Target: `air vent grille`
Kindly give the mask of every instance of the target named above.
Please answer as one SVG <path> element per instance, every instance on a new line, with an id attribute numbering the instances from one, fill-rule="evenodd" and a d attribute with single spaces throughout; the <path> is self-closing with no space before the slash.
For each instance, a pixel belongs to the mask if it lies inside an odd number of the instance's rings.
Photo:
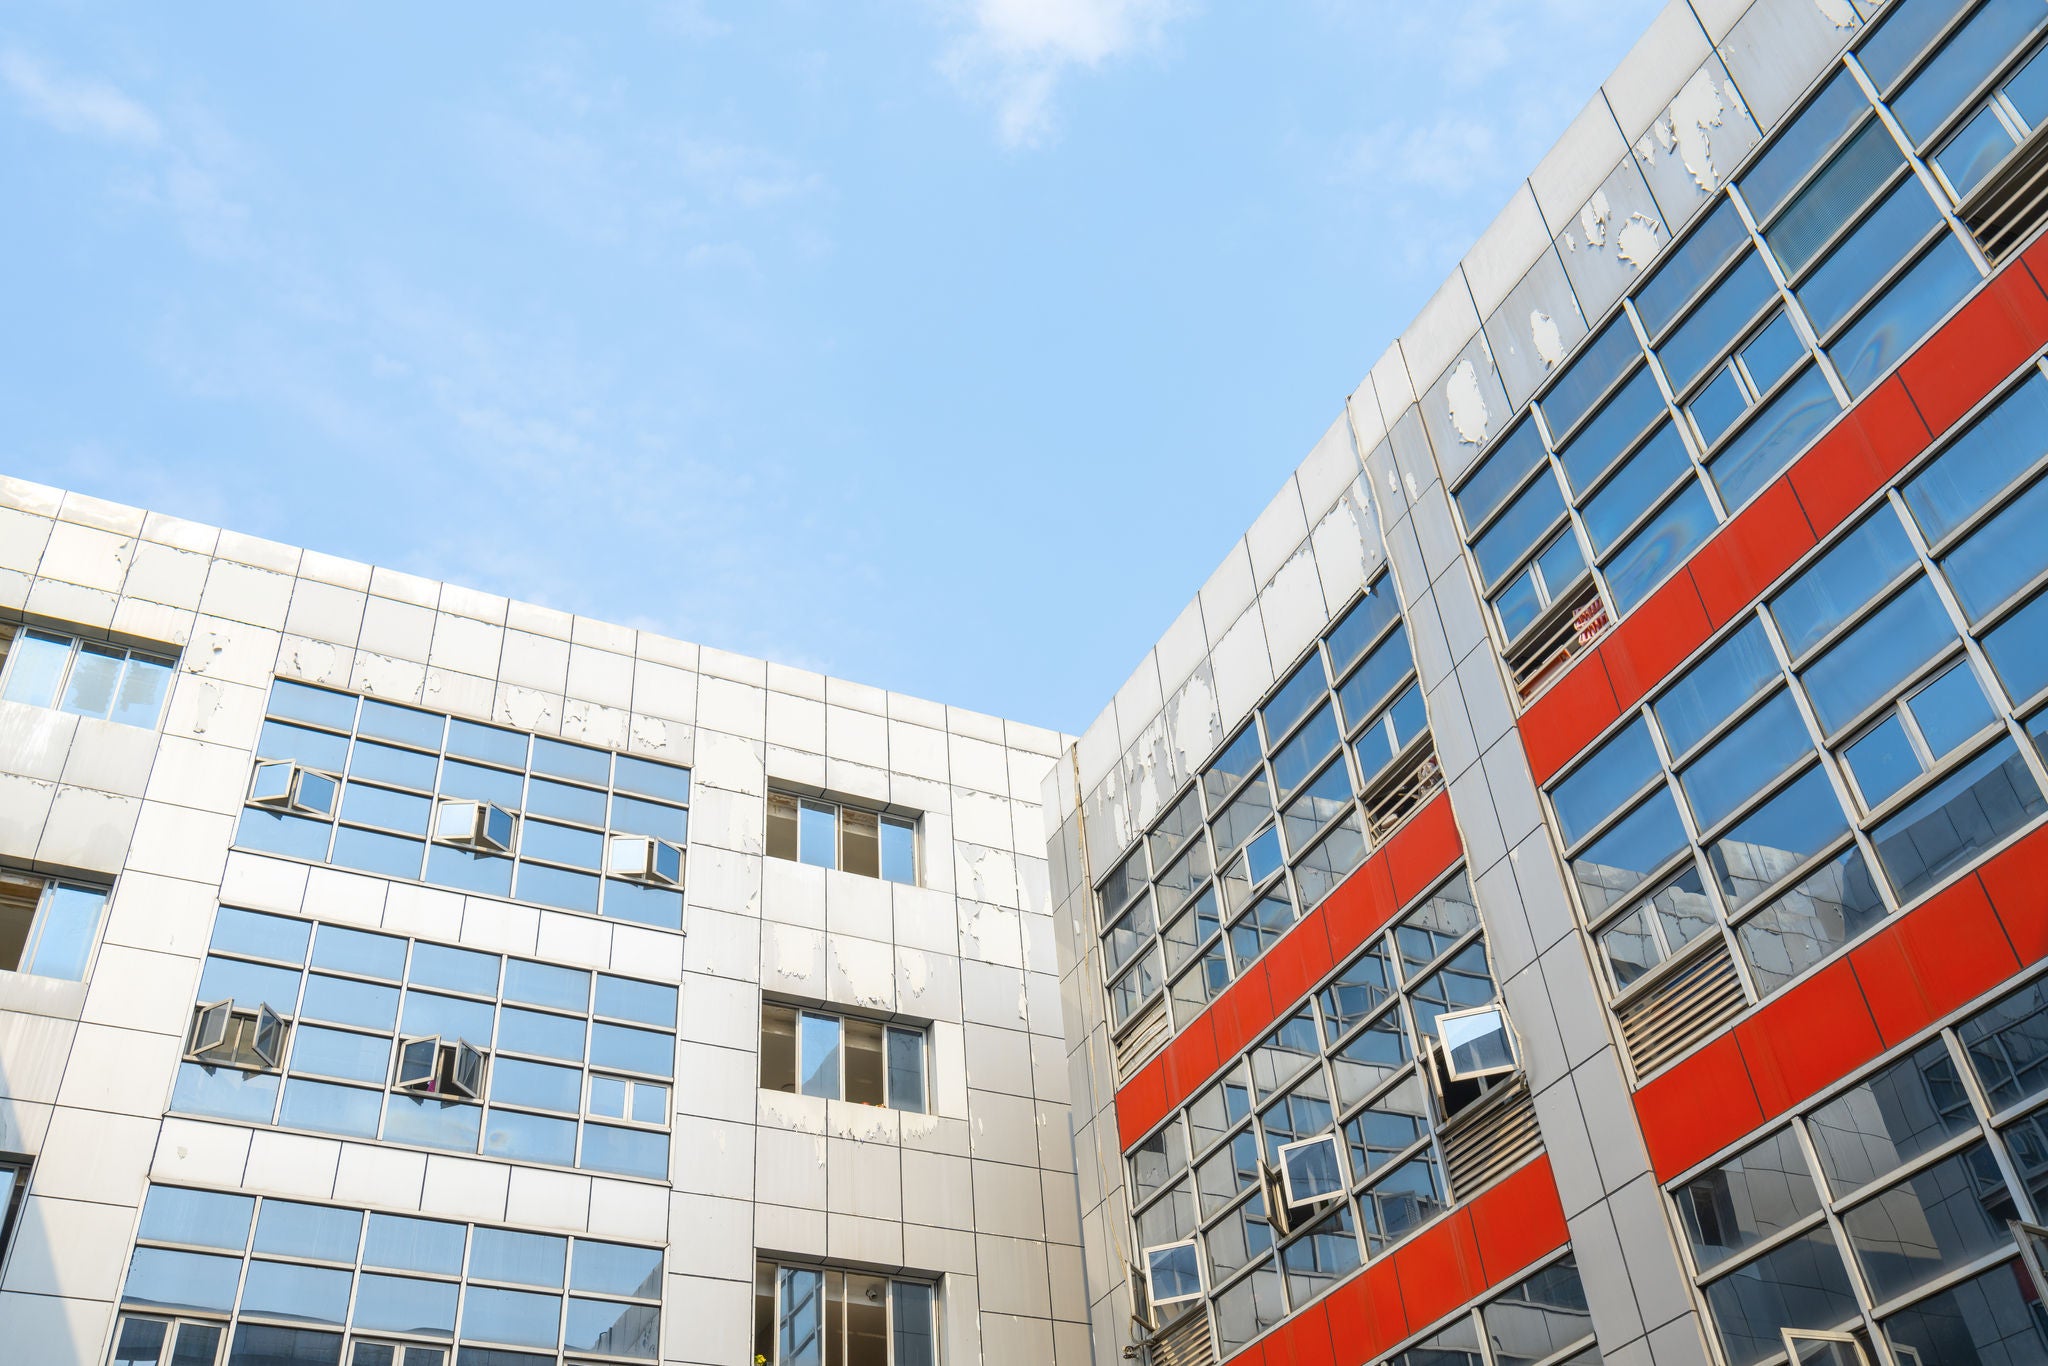
<path id="1" fill-rule="evenodd" d="M 1664 983 L 1650 989 L 1640 1000 L 1629 1002 L 1618 1012 L 1632 1065 L 1641 1079 L 1713 1036 L 1746 1009 L 1747 1000 L 1740 977 L 1724 943 L 1719 942 Z"/>
<path id="2" fill-rule="evenodd" d="M 1530 698 L 1603 634 L 1609 624 L 1608 612 L 1591 577 L 1586 575 L 1577 588 L 1552 604 L 1518 644 L 1507 652 L 1507 663 L 1520 699 Z"/>
<path id="3" fill-rule="evenodd" d="M 1146 1345 L 1147 1366 L 1213 1366 L 1218 1360 L 1206 1310 L 1198 1306 L 1194 1311 L 1186 1314 L 1151 1339 Z"/>
<path id="4" fill-rule="evenodd" d="M 2048 124 L 2043 125 L 2027 138 L 2005 163 L 1967 196 L 1958 208 L 1958 216 L 1972 230 L 1988 258 L 1997 261 L 2028 241 L 2048 217 Z"/>
<path id="5" fill-rule="evenodd" d="M 1460 1202 L 1527 1162 L 1543 1150 L 1532 1096 L 1523 1077 L 1518 1076 L 1446 1125 L 1441 1141 L 1452 1197 Z"/>
<path id="6" fill-rule="evenodd" d="M 1165 996 L 1161 994 L 1127 1026 L 1126 1030 L 1113 1042 L 1112 1049 L 1119 1084 L 1126 1082 L 1148 1061 L 1162 1049 L 1170 1037 L 1171 1031 Z"/>

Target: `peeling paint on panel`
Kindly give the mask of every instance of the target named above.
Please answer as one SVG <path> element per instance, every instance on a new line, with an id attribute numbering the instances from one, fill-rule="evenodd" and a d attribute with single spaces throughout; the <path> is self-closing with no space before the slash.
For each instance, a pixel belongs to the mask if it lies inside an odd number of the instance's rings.
<path id="1" fill-rule="evenodd" d="M 207 733 L 208 724 L 221 708 L 222 692 L 218 684 L 206 681 L 198 686 L 195 696 L 195 713 L 191 728 L 192 734 L 201 735 Z"/>
<path id="2" fill-rule="evenodd" d="M 1531 311 L 1529 322 L 1531 337 L 1535 352 L 1546 369 L 1554 367 L 1561 361 L 1564 349 L 1559 325 L 1548 312 L 1538 309 Z"/>
<path id="3" fill-rule="evenodd" d="M 909 996 L 922 998 L 930 983 L 930 962 L 924 953 L 905 950 L 900 955 L 900 969 L 905 990 Z"/>
<path id="4" fill-rule="evenodd" d="M 1170 706 L 1169 728 L 1177 772 L 1190 774 L 1212 751 L 1222 738 L 1217 699 L 1207 669 L 1199 667 L 1176 694 Z"/>
<path id="5" fill-rule="evenodd" d="M 869 977 L 864 963 L 850 962 L 836 936 L 831 945 L 832 957 L 841 977 L 853 995 L 855 1004 L 872 1009 L 893 1009 L 893 985 L 884 978 Z"/>
<path id="6" fill-rule="evenodd" d="M 1739 94 L 1731 84 L 1718 80 L 1712 66 L 1702 69 L 1683 87 L 1664 115 L 1657 120 L 1635 147 L 1636 154 L 1646 166 L 1654 166 L 1659 152 L 1676 155 L 1701 191 L 1709 194 L 1720 186 L 1720 173 L 1714 162 L 1712 130 L 1723 127 L 1727 114 L 1742 111 Z"/>
<path id="7" fill-rule="evenodd" d="M 632 750 L 645 753 L 661 753 L 667 750 L 670 741 L 668 724 L 661 719 L 635 714 L 631 720 L 629 743 Z"/>
<path id="8" fill-rule="evenodd" d="M 1616 254 L 1620 259 L 1629 263 L 1639 270 L 1654 258 L 1660 247 L 1663 234 L 1662 224 L 1642 213 L 1634 213 L 1621 228 L 1616 239 Z"/>
<path id="9" fill-rule="evenodd" d="M 1838 29 L 1853 29 L 1859 26 L 1860 19 L 1849 0 L 1813 0 L 1819 12 Z"/>
<path id="10" fill-rule="evenodd" d="M 204 639 L 188 649 L 185 664 L 186 671 L 196 675 L 205 675 L 224 652 L 229 642 L 227 638 L 216 632 L 209 632 Z"/>
<path id="11" fill-rule="evenodd" d="M 1474 363 L 1469 359 L 1460 361 L 1453 371 L 1446 389 L 1450 420 L 1461 441 L 1468 445 L 1483 446 L 1488 434 L 1490 417 Z"/>
<path id="12" fill-rule="evenodd" d="M 553 723 L 555 712 L 551 695 L 535 690 L 510 685 L 501 687 L 497 708 L 498 718 L 501 722 L 522 729 L 550 732 L 555 729 Z"/>
<path id="13" fill-rule="evenodd" d="M 1599 248 L 1606 244 L 1607 232 L 1612 213 L 1611 203 L 1603 190 L 1596 191 L 1580 212 L 1579 222 L 1589 248 Z"/>

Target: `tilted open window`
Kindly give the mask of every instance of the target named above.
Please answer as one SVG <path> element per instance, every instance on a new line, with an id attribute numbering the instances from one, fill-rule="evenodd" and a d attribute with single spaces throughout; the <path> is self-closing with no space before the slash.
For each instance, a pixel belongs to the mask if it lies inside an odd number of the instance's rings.
<path id="1" fill-rule="evenodd" d="M 465 848 L 474 852 L 504 854 L 511 851 L 514 836 L 515 816 L 504 808 L 486 802 L 443 799 L 435 815 L 434 842 Z"/>
<path id="2" fill-rule="evenodd" d="M 611 876 L 659 886 L 675 886 L 681 884 L 683 872 L 683 852 L 678 846 L 652 837 L 629 835 L 611 835 L 607 856 L 607 871 Z"/>
<path id="3" fill-rule="evenodd" d="M 1789 1359 L 1788 1366 L 1870 1366 L 1874 1359 L 1870 1353 L 1867 1337 L 1861 1332 L 1834 1332 L 1782 1328 L 1780 1334 Z"/>
<path id="4" fill-rule="evenodd" d="M 282 1062 L 288 1026 L 286 1021 L 266 1003 L 253 1010 L 235 1010 L 232 1000 L 197 1005 L 188 1041 L 186 1057 L 206 1064 L 255 1071 L 277 1070 Z"/>
<path id="5" fill-rule="evenodd" d="M 336 778 L 289 761 L 261 760 L 256 764 L 249 798 L 251 802 L 276 809 L 321 816 L 333 816 L 340 784 Z"/>
<path id="6" fill-rule="evenodd" d="M 1155 1306 L 1200 1298 L 1204 1293 L 1201 1271 L 1201 1259 L 1194 1239 L 1144 1249 L 1144 1258 L 1147 1293 L 1151 1304 Z"/>
<path id="7" fill-rule="evenodd" d="M 403 1037 L 400 1041 L 395 1087 L 399 1090 L 476 1100 L 483 1093 L 484 1055 L 465 1040 L 444 1041 L 439 1035 Z"/>
<path id="8" fill-rule="evenodd" d="M 1276 1154 L 1284 1203 L 1291 1208 L 1308 1206 L 1343 1194 L 1348 1185 L 1335 1134 L 1326 1134 L 1279 1147 Z"/>
<path id="9" fill-rule="evenodd" d="M 1467 1081 L 1513 1072 L 1519 1067 L 1512 1030 L 1503 1007 L 1496 1003 L 1483 1007 L 1444 1013 L 1437 1017 L 1436 1025 L 1443 1047 L 1443 1065 L 1447 1079 L 1454 1082 Z"/>

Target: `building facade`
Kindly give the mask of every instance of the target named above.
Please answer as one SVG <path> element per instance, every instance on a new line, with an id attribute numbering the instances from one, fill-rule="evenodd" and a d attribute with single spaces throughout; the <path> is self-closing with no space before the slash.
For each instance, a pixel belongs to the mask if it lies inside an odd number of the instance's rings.
<path id="1" fill-rule="evenodd" d="M 538 1363 L 1085 1363 L 1089 1348 L 1039 791 L 1067 741 L 1042 730 L 69 494 L 0 483 L 0 1047 L 0 1208 L 6 1211 L 0 1359 L 23 1366 L 119 1362 L 126 1366 L 534 1366 Z"/>
<path id="2" fill-rule="evenodd" d="M 2036 247 L 2048 180 L 2048 9 L 2030 0 L 1683 0 L 1669 4 L 1078 743 L 1046 792 L 1095 1359 L 1350 1366 L 2048 1363 L 2040 1223 L 2048 1219 L 2048 875 L 2048 541 L 2038 509 L 2048 498 L 2048 247 Z"/>
<path id="3" fill-rule="evenodd" d="M 2048 245 L 2048 8 L 2038 0 L 1679 0 L 1668 6 L 1093 724 L 1078 739 L 14 480 L 0 489 L 0 1360 L 90 1366 L 1111 1366 L 2021 1365 L 2048 1362 L 2048 596 Z"/>

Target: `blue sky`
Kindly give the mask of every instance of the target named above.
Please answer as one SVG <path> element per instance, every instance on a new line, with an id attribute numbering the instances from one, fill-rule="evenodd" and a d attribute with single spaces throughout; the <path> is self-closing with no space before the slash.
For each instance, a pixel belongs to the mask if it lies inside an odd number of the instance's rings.
<path id="1" fill-rule="evenodd" d="M 1085 726 L 1330 421 L 1344 398 L 1656 12 L 1649 0 L 743 0 L 543 4 L 189 6 L 16 0 L 0 23 L 0 163 L 9 169 L 0 401 L 10 473 L 1062 729 Z"/>

